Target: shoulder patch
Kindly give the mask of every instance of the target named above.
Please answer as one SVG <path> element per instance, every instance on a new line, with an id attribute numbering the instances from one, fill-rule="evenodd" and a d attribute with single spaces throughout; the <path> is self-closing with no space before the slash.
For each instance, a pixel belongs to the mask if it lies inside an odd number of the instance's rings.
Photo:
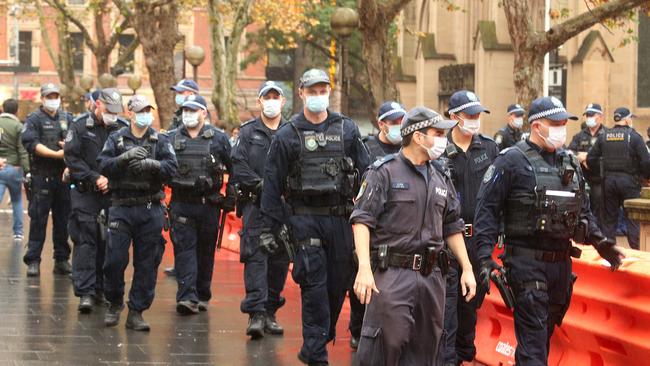
<path id="1" fill-rule="evenodd" d="M 395 154 L 388 154 L 381 158 L 376 160 L 372 165 L 373 169 L 376 169 L 380 167 L 387 162 L 395 159 Z"/>
<path id="2" fill-rule="evenodd" d="M 490 165 L 486 172 L 485 173 L 482 182 L 485 184 L 487 184 L 493 177 L 496 169 L 494 165 Z"/>

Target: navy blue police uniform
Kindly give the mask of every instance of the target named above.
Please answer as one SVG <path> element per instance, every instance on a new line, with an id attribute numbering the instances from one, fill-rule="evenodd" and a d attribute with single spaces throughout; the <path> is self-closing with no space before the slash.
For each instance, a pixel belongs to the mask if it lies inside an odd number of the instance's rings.
<path id="1" fill-rule="evenodd" d="M 619 210 L 623 205 L 624 200 L 640 197 L 641 185 L 641 179 L 650 177 L 650 155 L 641 135 L 631 127 L 626 125 L 617 124 L 599 136 L 596 142 L 589 152 L 587 162 L 589 166 L 597 166 L 602 158 L 605 178 L 603 188 L 604 201 L 603 232 L 609 237 L 614 237 L 619 216 Z M 630 248 L 639 249 L 640 231 L 639 223 L 627 219 L 627 237 Z M 616 123 L 635 117 L 627 108 L 618 108 L 613 115 Z"/>
<path id="2" fill-rule="evenodd" d="M 109 211 L 107 244 L 104 268 L 104 292 L 111 311 L 119 313 L 123 305 L 124 289 L 124 273 L 129 261 L 129 247 L 133 241 L 133 260 L 134 272 L 128 302 L 129 310 L 140 313 L 150 307 L 154 297 L 158 266 L 162 258 L 165 242 L 162 236 L 164 213 L 162 184 L 176 174 L 178 167 L 174 152 L 166 136 L 149 127 L 141 138 L 134 136 L 130 129 L 125 127 L 110 135 L 97 159 L 100 173 L 109 179 L 109 188 L 111 192 L 111 207 Z M 120 157 L 132 149 L 146 150 L 145 158 L 140 163 L 150 163 L 150 159 L 160 162 L 147 169 L 132 164 L 134 159 L 124 160 Z"/>
<path id="3" fill-rule="evenodd" d="M 505 224 L 505 252 L 503 260 L 506 271 L 506 279 L 514 294 L 514 317 L 517 346 L 514 360 L 521 365 L 547 365 L 550 338 L 556 326 L 560 325 L 569 305 L 575 278 L 571 270 L 571 255 L 577 255 L 571 244 L 571 239 L 594 245 L 600 254 L 616 268 L 620 263 L 614 242 L 605 238 L 601 233 L 589 208 L 589 201 L 585 193 L 583 176 L 577 158 L 565 150 L 559 148 L 551 153 L 527 139 L 501 152 L 484 176 L 479 192 L 474 224 L 474 232 L 478 250 L 478 258 L 481 263 L 480 285 L 485 292 L 489 285 L 489 273 L 499 267 L 491 258 L 493 247 L 498 238 L 502 214 Z M 541 118 L 557 121 L 577 118 L 567 112 L 560 101 L 552 96 L 533 100 L 528 117 L 529 123 Z"/>
<path id="4" fill-rule="evenodd" d="M 464 236 L 467 252 L 477 279 L 479 267 L 473 233 L 474 214 L 476 206 L 476 199 L 483 176 L 500 151 L 494 140 L 479 133 L 473 135 L 469 146 L 466 152 L 453 141 L 453 135 L 451 130 L 448 135 L 449 144 L 440 160 L 446 168 L 454 184 L 461 209 L 461 217 L 465 223 Z M 443 352 L 445 364 L 459 365 L 462 361 L 472 361 L 476 353 L 474 342 L 477 317 L 476 312 L 484 294 L 480 294 L 468 302 L 464 301 L 460 288 L 459 266 L 455 258 L 451 255 L 451 263 L 446 280 L 445 323 L 444 329 L 446 339 Z M 473 115 L 488 111 L 477 100 L 468 100 L 466 90 L 455 93 L 450 99 L 449 110 L 453 110 L 457 113 L 463 112 L 469 115 Z"/>
<path id="5" fill-rule="evenodd" d="M 378 137 L 373 135 L 369 135 L 363 139 L 364 142 L 368 150 L 370 157 L 370 161 L 373 162 L 387 155 L 397 153 L 401 148 L 401 144 L 395 144 L 385 143 L 378 138 Z"/>
<path id="6" fill-rule="evenodd" d="M 588 188 L 591 210 L 593 214 L 596 218 L 601 229 L 604 221 L 603 210 L 604 204 L 602 190 L 601 161 L 597 161 L 595 165 L 582 166 L 583 172 Z M 602 123 L 592 135 L 590 128 L 586 126 L 573 137 L 567 148 L 575 153 L 583 152 L 587 153 L 596 142 L 599 136 L 605 132 L 605 127 Z M 602 114 L 602 107 L 598 104 L 588 104 L 583 115 L 591 116 L 597 113 Z"/>
<path id="7" fill-rule="evenodd" d="M 64 160 L 48 158 L 37 155 L 35 151 L 37 145 L 41 144 L 54 151 L 62 150 L 60 143 L 64 141 L 68 127 L 73 121 L 72 115 L 60 109 L 53 115 L 48 114 L 41 106 L 39 109 L 28 116 L 23 127 L 22 142 L 30 157 L 31 188 L 28 212 L 30 219 L 29 239 L 23 261 L 27 264 L 40 263 L 42 250 L 46 236 L 47 223 L 50 211 L 52 212 L 53 229 L 52 236 L 54 247 L 54 260 L 59 263 L 67 263 L 71 250 L 68 241 L 68 217 L 70 213 L 70 194 L 69 185 L 61 180 L 65 166 Z"/>
<path id="8" fill-rule="evenodd" d="M 328 110 L 326 120 L 318 124 L 309 123 L 302 111 L 278 130 L 271 144 L 266 163 L 261 203 L 264 225 L 263 232 L 276 230 L 284 217 L 282 195 L 286 198 L 292 212 L 290 219 L 296 251 L 292 277 L 301 286 L 303 343 L 300 353 L 302 359 L 314 363 L 327 363 L 326 343 L 335 338 L 335 326 L 348 288 L 352 279 L 352 264 L 353 242 L 351 226 L 348 220 L 359 175 L 369 164 L 369 157 L 356 124 L 346 116 Z"/>
<path id="9" fill-rule="evenodd" d="M 123 127 L 128 126 L 128 122 L 119 117 L 117 123 L 108 125 L 98 119 L 94 112 L 88 112 L 77 117 L 71 126 L 66 137 L 64 151 L 66 164 L 70 170 L 71 184 L 71 213 L 68 225 L 69 233 L 74 245 L 72 260 L 72 278 L 75 295 L 79 297 L 88 296 L 102 298 L 103 290 L 103 267 L 105 254 L 106 232 L 106 221 L 110 204 L 109 196 L 96 189 L 96 181 L 100 176 L 97 158 L 110 134 Z"/>
<path id="10" fill-rule="evenodd" d="M 262 192 L 264 171 L 271 142 L 277 130 L 272 130 L 265 125 L 261 118 L 256 118 L 241 125 L 238 141 L 233 149 L 232 157 L 233 161 L 233 180 L 238 186 L 239 195 L 238 208 L 243 220 L 243 226 L 240 243 L 240 260 L 244 265 L 244 282 L 246 293 L 240 305 L 240 310 L 252 317 L 256 315 L 265 317 L 264 323 L 266 328 L 267 319 L 274 321 L 276 312 L 286 301 L 281 295 L 288 272 L 289 258 L 283 249 L 276 250 L 271 252 L 270 248 L 264 248 L 260 246 L 260 235 L 262 231 L 263 223 L 260 208 L 260 200 Z"/>
<path id="11" fill-rule="evenodd" d="M 207 120 L 196 136 L 192 137 L 185 125 L 169 132 L 169 141 L 175 152 L 178 165 L 178 173 L 169 182 L 172 192 L 170 207 L 171 230 L 170 234 L 174 247 L 175 268 L 178 285 L 178 290 L 176 295 L 177 311 L 184 314 L 189 314 L 199 310 L 207 310 L 207 305 L 212 296 L 211 287 L 219 222 L 219 211 L 224 210 L 224 215 L 234 209 L 234 189 L 230 186 L 226 189 L 227 197 L 220 193 L 224 180 L 224 174 L 232 170 L 230 155 L 231 149 L 228 137 L 214 126 L 208 125 Z M 197 110 L 206 108 L 205 100 L 199 96 L 190 96 L 183 104 L 183 108 Z"/>
<path id="12" fill-rule="evenodd" d="M 372 301 L 367 305 L 358 349 L 354 360 L 360 365 L 439 365 L 444 340 L 443 325 L 445 278 L 442 270 L 438 263 L 438 257 L 448 236 L 463 232 L 464 224 L 461 218 L 461 208 L 452 181 L 439 161 L 430 161 L 420 166 L 415 165 L 401 152 L 376 161 L 366 173 L 350 219 L 353 224 L 362 224 L 370 229 L 370 256 L 375 284 L 380 292 L 372 295 Z M 402 125 L 402 136 L 411 135 L 414 131 L 429 128 L 449 129 L 456 125 L 456 121 L 445 121 L 440 115 L 421 106 L 409 111 Z"/>

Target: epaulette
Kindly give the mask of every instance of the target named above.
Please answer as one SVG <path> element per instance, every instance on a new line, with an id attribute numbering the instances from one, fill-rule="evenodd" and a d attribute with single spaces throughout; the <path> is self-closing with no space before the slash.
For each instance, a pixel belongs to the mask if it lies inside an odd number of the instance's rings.
<path id="1" fill-rule="evenodd" d="M 251 123 L 256 121 L 256 119 L 251 119 L 249 120 L 244 122 L 240 124 L 240 128 L 245 126 Z"/>
<path id="2" fill-rule="evenodd" d="M 479 133 L 479 137 L 483 139 L 489 141 L 493 141 L 494 143 L 494 139 L 490 137 Z"/>
<path id="3" fill-rule="evenodd" d="M 437 170 L 444 176 L 450 179 L 451 179 L 451 176 L 443 161 L 440 161 L 440 157 L 439 159 L 431 161 L 432 166 L 434 166 L 436 170 Z"/>
<path id="4" fill-rule="evenodd" d="M 153 132 L 149 137 L 149 141 L 153 142 L 157 142 L 159 140 L 158 133 L 159 132 Z"/>
<path id="5" fill-rule="evenodd" d="M 514 146 L 512 146 L 507 148 L 506 148 L 500 151 L 499 154 L 500 155 L 505 155 L 506 153 L 514 148 Z"/>
<path id="6" fill-rule="evenodd" d="M 388 154 L 381 158 L 376 160 L 372 165 L 373 170 L 374 169 L 377 169 L 387 162 L 388 162 L 395 159 L 396 154 Z"/>
<path id="7" fill-rule="evenodd" d="M 86 112 L 79 115 L 73 119 L 73 123 L 74 121 L 75 123 L 81 120 L 85 120 L 89 115 L 90 114 Z"/>
<path id="8" fill-rule="evenodd" d="M 210 139 L 215 135 L 215 130 L 211 128 L 209 128 L 205 130 L 202 135 L 203 138 Z"/>
<path id="9" fill-rule="evenodd" d="M 121 117 L 118 117 L 117 122 L 118 123 L 122 125 L 124 127 L 129 127 L 130 123 L 129 121 Z"/>

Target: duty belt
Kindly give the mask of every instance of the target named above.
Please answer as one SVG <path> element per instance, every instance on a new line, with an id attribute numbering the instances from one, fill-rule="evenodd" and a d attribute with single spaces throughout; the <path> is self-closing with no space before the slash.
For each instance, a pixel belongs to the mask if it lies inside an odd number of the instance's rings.
<path id="1" fill-rule="evenodd" d="M 172 202 L 186 203 L 203 204 L 219 204 L 220 198 L 219 194 L 214 194 L 214 198 L 209 195 L 194 195 L 173 193 L 172 190 L 172 199 L 171 197 Z"/>
<path id="2" fill-rule="evenodd" d="M 523 256 L 532 258 L 539 261 L 552 263 L 565 261 L 572 257 L 579 258 L 581 253 L 580 249 L 576 247 L 572 247 L 569 249 L 562 251 L 550 251 L 514 246 L 506 246 L 505 250 L 505 254 L 507 257 L 516 256 Z"/>
<path id="3" fill-rule="evenodd" d="M 318 247 L 322 246 L 322 240 L 317 238 L 308 238 L 308 239 L 296 241 L 297 246 L 311 246 Z"/>
<path id="4" fill-rule="evenodd" d="M 317 207 L 305 206 L 296 206 L 292 207 L 293 213 L 295 215 L 306 215 L 329 216 L 348 216 L 351 212 L 351 205 L 350 207 L 343 205 L 336 206 Z"/>
<path id="5" fill-rule="evenodd" d="M 155 194 L 137 197 L 117 198 L 112 198 L 111 201 L 113 206 L 125 206 L 150 205 L 153 203 L 158 203 L 164 198 L 164 194 L 161 192 Z"/>
<path id="6" fill-rule="evenodd" d="M 420 271 L 423 275 L 427 275 L 431 273 L 434 267 L 438 266 L 438 255 L 435 251 L 418 253 L 419 254 L 403 254 L 388 251 L 386 259 L 386 263 L 388 266 L 402 268 L 410 269 L 414 271 Z M 374 262 L 379 260 L 377 250 L 371 250 L 371 258 Z"/>

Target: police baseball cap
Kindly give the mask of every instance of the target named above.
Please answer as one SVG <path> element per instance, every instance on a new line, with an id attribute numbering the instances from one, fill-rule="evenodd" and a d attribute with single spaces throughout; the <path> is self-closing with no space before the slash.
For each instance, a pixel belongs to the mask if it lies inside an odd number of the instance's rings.
<path id="1" fill-rule="evenodd" d="M 625 119 L 634 118 L 636 117 L 628 108 L 624 107 L 618 107 L 614 112 L 614 121 L 617 122 L 621 121 Z"/>
<path id="2" fill-rule="evenodd" d="M 150 107 L 155 109 L 145 96 L 141 95 L 136 95 L 132 96 L 127 105 L 128 110 L 133 112 L 138 113 L 145 109 L 145 108 Z"/>
<path id="3" fill-rule="evenodd" d="M 450 98 L 447 114 L 456 114 L 461 112 L 465 113 L 469 115 L 473 115 L 478 114 L 482 112 L 490 113 L 490 111 L 483 107 L 480 102 L 478 96 L 474 93 L 470 91 L 464 90 L 455 92 Z"/>
<path id="4" fill-rule="evenodd" d="M 507 114 L 515 114 L 515 116 L 520 117 L 522 117 L 525 113 L 525 109 L 519 104 L 512 104 L 507 107 Z"/>
<path id="5" fill-rule="evenodd" d="M 309 87 L 321 83 L 331 84 L 329 76 L 324 70 L 318 69 L 310 69 L 303 74 L 300 79 L 300 88 Z"/>
<path id="6" fill-rule="evenodd" d="M 98 100 L 98 99 L 100 95 L 101 89 L 97 89 L 91 93 L 90 94 L 90 99 L 93 103 Z"/>
<path id="7" fill-rule="evenodd" d="M 568 119 L 575 120 L 579 118 L 567 112 L 562 102 L 557 97 L 543 97 L 534 100 L 531 104 L 528 116 L 528 122 L 530 123 L 536 120 L 544 118 L 554 121 L 560 121 Z"/>
<path id="8" fill-rule="evenodd" d="M 394 101 L 387 101 L 382 104 L 379 109 L 378 114 L 377 120 L 380 121 L 387 120 L 394 121 L 406 115 L 406 111 L 402 105 Z"/>
<path id="9" fill-rule="evenodd" d="M 106 106 L 108 112 L 117 114 L 124 111 L 122 101 L 122 96 L 120 92 L 115 88 L 104 88 L 99 93 L 98 100 L 102 101 Z"/>
<path id="10" fill-rule="evenodd" d="M 284 96 L 283 90 L 282 89 L 280 85 L 274 81 L 266 81 L 261 84 L 261 85 L 258 91 L 258 98 L 265 96 L 268 92 L 272 90 L 276 91 L 279 95 Z"/>
<path id="11" fill-rule="evenodd" d="M 48 84 L 43 84 L 40 89 L 40 92 L 41 96 L 46 97 L 51 94 L 55 93 L 60 95 L 60 89 L 56 84 L 50 83 L 46 83 Z"/>
<path id="12" fill-rule="evenodd" d="M 182 105 L 182 108 L 185 108 L 190 109 L 195 111 L 200 109 L 208 111 L 207 110 L 207 103 L 205 99 L 201 96 L 197 94 L 198 95 L 191 95 L 186 98 Z"/>
<path id="13" fill-rule="evenodd" d="M 603 114 L 603 111 L 601 105 L 596 103 L 589 103 L 585 108 L 583 115 L 591 116 L 595 114 Z"/>
<path id="14" fill-rule="evenodd" d="M 401 136 L 406 136 L 411 134 L 416 131 L 427 128 L 446 129 L 450 129 L 456 126 L 457 121 L 444 119 L 442 115 L 428 108 L 420 106 L 412 109 L 406 114 L 400 128 Z"/>
<path id="15" fill-rule="evenodd" d="M 189 79 L 182 79 L 175 85 L 170 88 L 170 89 L 180 93 L 181 92 L 186 91 L 190 91 L 194 93 L 199 93 L 199 87 L 197 83 L 193 80 Z"/>

